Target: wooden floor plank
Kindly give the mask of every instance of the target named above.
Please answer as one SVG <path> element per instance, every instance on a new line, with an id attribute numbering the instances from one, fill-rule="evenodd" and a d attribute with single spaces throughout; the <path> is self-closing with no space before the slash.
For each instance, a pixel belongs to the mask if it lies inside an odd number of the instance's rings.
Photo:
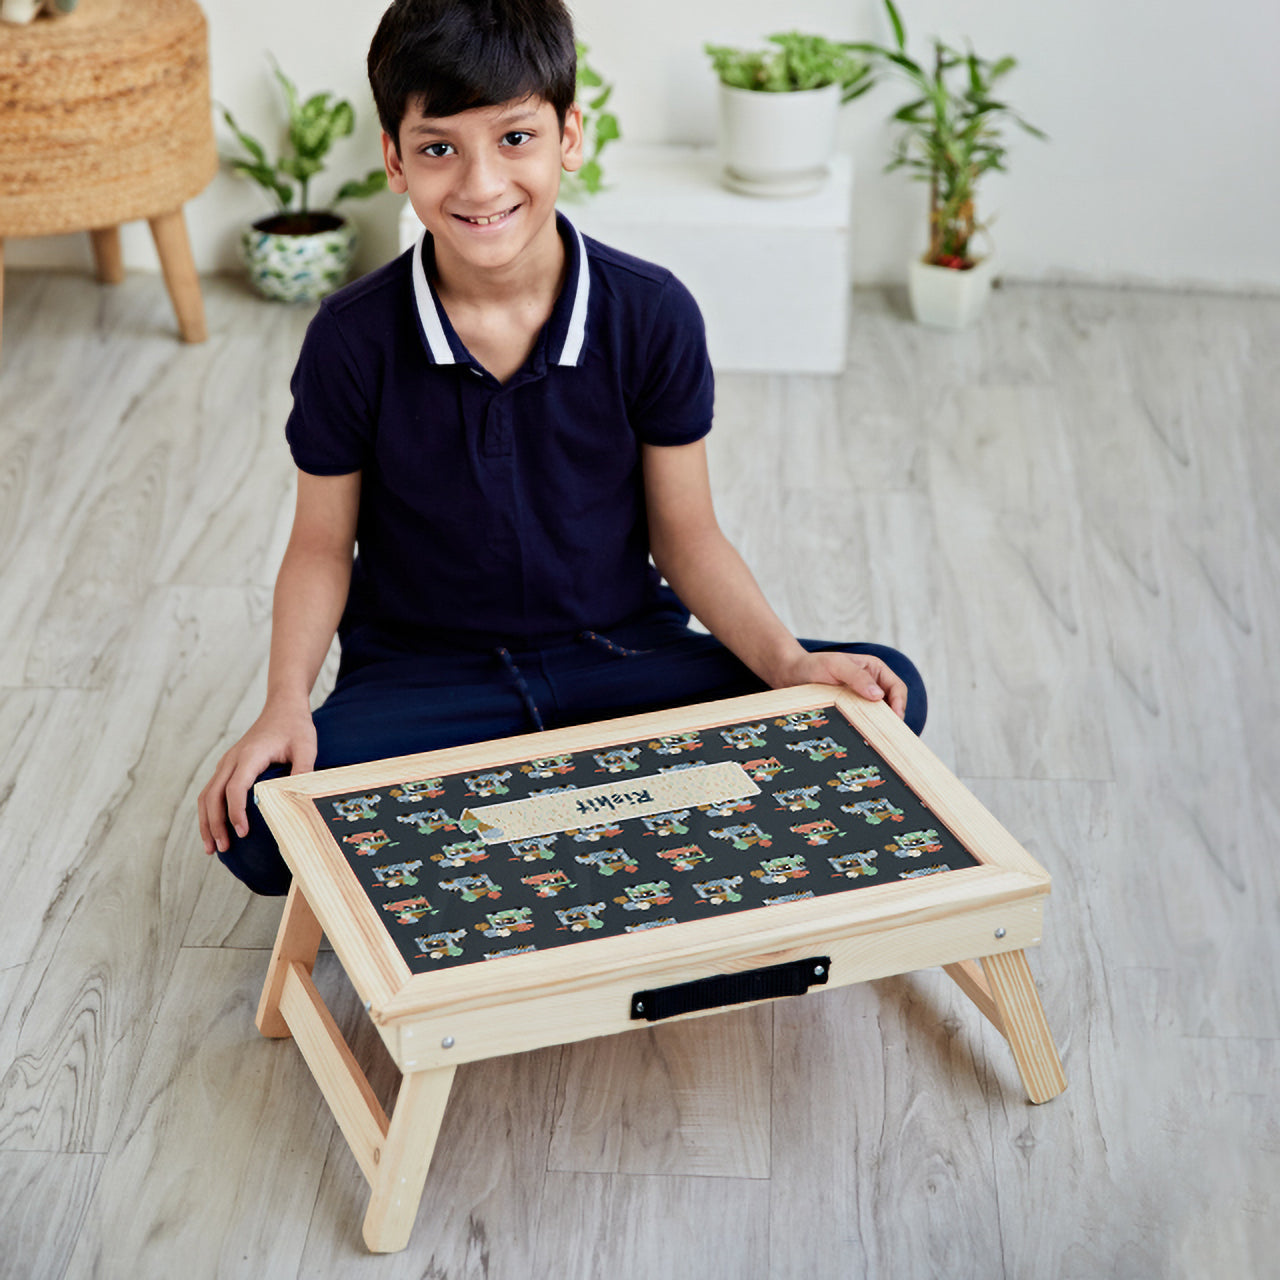
<path id="1" fill-rule="evenodd" d="M 293 468 L 281 438 L 290 371 L 310 309 L 265 306 L 238 281 L 204 281 L 210 340 L 199 349 L 176 343 L 162 282 L 139 273 L 105 290 L 85 274 L 9 271 L 0 387 L 0 845 L 0 1202 L 6 1266 L 71 1274 L 441 1277 L 702 1275 L 774 1280 L 974 1274 L 1049 1280 L 1263 1274 L 1278 1250 L 1280 946 L 1274 924 L 1280 836 L 1280 432 L 1280 300 L 1040 285 L 1003 288 L 978 327 L 954 336 L 908 322 L 898 290 L 855 294 L 847 373 L 837 378 L 723 375 L 710 447 L 718 515 L 787 619 L 812 633 L 896 643 L 922 665 L 933 703 L 927 740 L 1054 876 L 1042 947 L 1029 958 L 1069 1078 L 1067 1093 L 1038 1109 L 1027 1104 L 1006 1044 L 941 972 L 824 992 L 775 1007 L 460 1069 L 409 1249 L 373 1259 L 359 1238 L 367 1191 L 295 1049 L 258 1038 L 251 1019 L 281 904 L 254 900 L 199 851 L 192 804 L 215 759 L 252 720 L 262 696 L 273 576 L 288 528 Z M 395 1091 L 385 1052 L 327 952 L 316 967 L 385 1107 Z"/>

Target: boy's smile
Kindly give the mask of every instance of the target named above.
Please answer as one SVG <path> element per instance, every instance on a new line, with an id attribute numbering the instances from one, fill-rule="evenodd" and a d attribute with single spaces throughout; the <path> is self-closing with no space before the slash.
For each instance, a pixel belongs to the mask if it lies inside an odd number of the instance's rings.
<path id="1" fill-rule="evenodd" d="M 425 118 L 415 104 L 407 110 L 400 129 L 399 148 L 383 133 L 384 158 L 391 190 L 408 195 L 416 214 L 433 236 L 438 274 L 456 284 L 552 265 L 562 251 L 555 225 L 555 205 L 562 169 L 576 169 L 582 162 L 581 114 L 576 107 L 569 109 L 562 132 L 553 105 L 537 97 L 467 110 L 449 117 Z"/>

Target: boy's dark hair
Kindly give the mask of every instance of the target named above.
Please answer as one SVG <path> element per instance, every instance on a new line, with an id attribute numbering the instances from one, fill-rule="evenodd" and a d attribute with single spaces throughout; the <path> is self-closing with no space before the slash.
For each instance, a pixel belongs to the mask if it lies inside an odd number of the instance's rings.
<path id="1" fill-rule="evenodd" d="M 576 52 L 572 21 L 561 0 L 395 0 L 382 16 L 368 53 L 368 74 L 381 124 L 399 150 L 399 129 L 407 108 L 416 101 L 426 117 L 446 117 L 465 110 L 538 96 L 555 107 L 561 127 L 576 95 Z"/>

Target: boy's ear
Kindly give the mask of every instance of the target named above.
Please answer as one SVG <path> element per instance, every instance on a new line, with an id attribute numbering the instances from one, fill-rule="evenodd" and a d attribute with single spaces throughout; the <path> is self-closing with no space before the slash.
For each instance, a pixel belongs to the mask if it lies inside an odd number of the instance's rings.
<path id="1" fill-rule="evenodd" d="M 390 190 L 398 194 L 407 194 L 407 184 L 397 142 L 383 130 L 381 138 L 385 169 Z"/>
<path id="2" fill-rule="evenodd" d="M 561 135 L 562 168 L 569 172 L 576 172 L 584 162 L 583 146 L 584 142 L 583 121 L 581 108 L 576 103 L 567 111 Z"/>

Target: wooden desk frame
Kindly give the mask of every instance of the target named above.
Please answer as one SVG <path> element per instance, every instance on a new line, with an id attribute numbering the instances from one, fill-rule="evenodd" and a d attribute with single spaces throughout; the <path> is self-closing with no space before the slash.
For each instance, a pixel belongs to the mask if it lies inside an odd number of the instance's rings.
<path id="1" fill-rule="evenodd" d="M 1039 943 L 1049 876 L 889 709 L 830 686 L 809 686 L 263 782 L 256 798 L 294 874 L 256 1017 L 262 1035 L 295 1038 L 372 1190 L 363 1237 L 373 1252 L 399 1251 L 408 1243 L 456 1068 L 461 1063 L 634 1029 L 629 1000 L 636 991 L 824 955 L 831 957 L 828 986 L 839 986 L 941 965 L 1008 1041 L 1027 1093 L 1038 1104 L 1059 1094 L 1067 1084 L 1024 952 Z M 413 975 L 317 810 L 316 799 L 427 777 L 494 768 L 535 758 L 800 711 L 836 707 L 981 865 L 627 936 L 610 937 L 505 960 Z M 385 1114 L 311 979 L 322 933 L 328 937 L 403 1077 L 391 1117 Z"/>

